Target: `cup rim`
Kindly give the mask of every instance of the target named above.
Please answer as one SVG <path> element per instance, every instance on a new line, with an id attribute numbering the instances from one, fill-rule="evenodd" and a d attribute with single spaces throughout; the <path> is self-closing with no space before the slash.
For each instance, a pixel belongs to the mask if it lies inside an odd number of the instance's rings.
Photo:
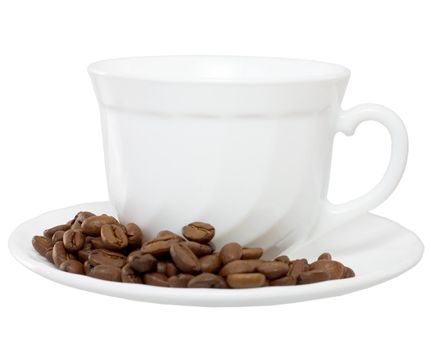
<path id="1" fill-rule="evenodd" d="M 102 60 L 91 63 L 87 68 L 89 75 L 153 83 L 166 83 L 236 85 L 263 84 L 285 84 L 307 82 L 317 82 L 347 80 L 350 75 L 350 70 L 342 65 L 320 61 L 279 57 L 247 56 L 212 55 L 160 55 L 156 56 L 145 56 L 125 57 Z"/>

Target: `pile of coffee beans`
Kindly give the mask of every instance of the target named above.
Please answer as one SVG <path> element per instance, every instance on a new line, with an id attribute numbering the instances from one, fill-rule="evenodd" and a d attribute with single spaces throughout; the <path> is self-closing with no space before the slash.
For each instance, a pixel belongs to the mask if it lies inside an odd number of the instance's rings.
<path id="1" fill-rule="evenodd" d="M 32 242 L 34 249 L 61 270 L 72 273 L 85 275 L 109 281 L 144 284 L 156 286 L 186 288 L 248 288 L 270 286 L 283 286 L 313 283 L 356 276 L 353 270 L 334 260 L 329 253 L 324 253 L 319 256 L 317 261 L 310 263 L 305 259 L 290 260 L 286 255 L 279 256 L 272 260 L 262 259 L 263 252 L 262 248 L 241 247 L 238 243 L 227 243 L 218 252 L 211 242 L 215 234 L 215 228 L 208 223 L 194 222 L 182 228 L 182 236 L 170 231 L 161 231 L 152 240 L 145 240 L 141 229 L 135 224 L 122 225 L 114 217 L 106 215 L 98 215 L 88 212 L 80 212 L 67 223 L 44 230 L 43 236 L 34 236 Z"/>

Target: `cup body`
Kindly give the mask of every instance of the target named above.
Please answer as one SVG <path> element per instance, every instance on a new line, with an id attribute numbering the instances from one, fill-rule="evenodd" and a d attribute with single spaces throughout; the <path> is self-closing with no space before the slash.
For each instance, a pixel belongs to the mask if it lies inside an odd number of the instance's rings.
<path id="1" fill-rule="evenodd" d="M 123 222 L 135 222 L 145 231 L 154 234 L 163 229 L 179 232 L 184 224 L 194 221 L 208 222 L 216 226 L 216 244 L 235 241 L 247 246 L 285 247 L 308 238 L 320 216 L 323 202 L 326 198 L 335 124 L 350 72 L 343 67 L 322 63 L 296 60 L 242 57 L 180 56 L 169 56 L 111 60 L 94 63 L 89 69 L 100 107 L 109 196 Z"/>

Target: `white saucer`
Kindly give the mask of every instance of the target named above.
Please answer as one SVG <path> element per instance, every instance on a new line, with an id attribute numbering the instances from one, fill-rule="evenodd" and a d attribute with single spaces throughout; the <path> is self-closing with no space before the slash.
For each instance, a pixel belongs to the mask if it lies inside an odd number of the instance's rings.
<path id="1" fill-rule="evenodd" d="M 142 301 L 169 304 L 205 306 L 242 306 L 265 305 L 289 303 L 340 295 L 363 289 L 390 279 L 399 275 L 412 267 L 421 259 L 424 247 L 421 241 L 414 233 L 387 219 L 370 214 L 366 215 L 298 248 L 293 252 L 286 252 L 292 258 L 306 257 L 310 260 L 315 259 L 322 251 L 330 251 L 334 258 L 353 268 L 356 273 L 356 278 L 331 281 L 307 285 L 234 290 L 200 289 L 179 289 L 110 282 L 60 271 L 34 251 L 31 242 L 32 235 L 40 234 L 46 228 L 68 221 L 76 212 L 85 210 L 97 213 L 116 214 L 109 202 L 95 202 L 49 212 L 21 224 L 11 235 L 9 241 L 9 248 L 16 259 L 29 269 L 53 281 L 81 289 L 108 295 Z"/>

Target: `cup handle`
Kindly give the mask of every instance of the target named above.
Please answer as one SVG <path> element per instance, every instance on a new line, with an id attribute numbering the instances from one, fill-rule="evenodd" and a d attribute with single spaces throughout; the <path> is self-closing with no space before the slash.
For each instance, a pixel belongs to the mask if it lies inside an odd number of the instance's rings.
<path id="1" fill-rule="evenodd" d="M 338 205 L 331 203 L 325 197 L 324 201 L 321 218 L 318 222 L 314 231 L 318 234 L 327 232 L 373 209 L 389 197 L 400 181 L 406 165 L 408 152 L 408 138 L 406 129 L 401 119 L 391 110 L 383 106 L 375 104 L 361 104 L 351 109 L 344 111 L 338 116 L 335 128 L 335 134 L 340 131 L 349 136 L 353 135 L 357 126 L 362 122 L 371 120 L 379 122 L 387 128 L 391 137 L 391 153 L 389 165 L 382 179 L 376 186 L 363 196 L 342 204 Z"/>

